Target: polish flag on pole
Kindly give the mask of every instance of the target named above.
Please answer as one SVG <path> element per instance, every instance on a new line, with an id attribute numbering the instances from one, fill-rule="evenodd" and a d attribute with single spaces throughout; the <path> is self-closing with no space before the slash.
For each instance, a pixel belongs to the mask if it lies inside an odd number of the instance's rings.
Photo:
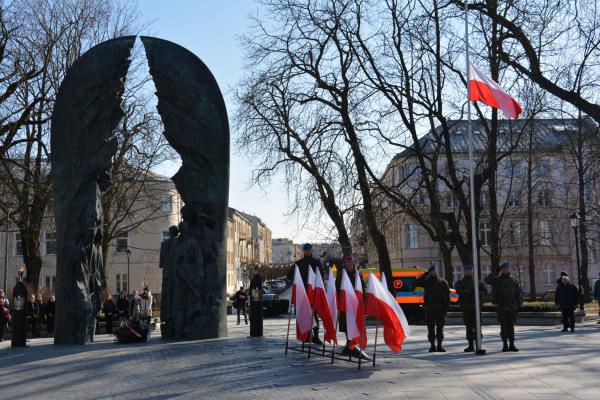
<path id="1" fill-rule="evenodd" d="M 334 326 L 336 326 L 336 322 L 338 321 L 338 306 L 336 292 L 335 279 L 332 272 L 332 268 L 330 267 L 328 277 L 327 288 L 326 292 L 329 306 Z"/>
<path id="2" fill-rule="evenodd" d="M 366 329 L 365 320 L 365 314 L 364 295 L 362 281 L 360 278 L 360 272 L 356 270 L 355 277 L 355 282 L 354 287 L 358 302 L 357 319 L 357 325 L 361 334 L 361 339 L 359 344 L 363 350 L 367 343 Z"/>
<path id="3" fill-rule="evenodd" d="M 308 268 L 307 285 L 306 291 L 310 304 L 312 308 L 315 305 L 313 304 L 314 298 L 314 294 L 316 279 L 315 273 L 312 267 L 309 264 Z"/>
<path id="4" fill-rule="evenodd" d="M 480 101 L 487 105 L 500 110 L 509 118 L 517 119 L 522 111 L 522 109 L 515 99 L 502 89 L 497 83 L 475 66 L 470 63 L 469 68 L 470 81 L 469 82 L 469 101 Z"/>
<path id="5" fill-rule="evenodd" d="M 332 315 L 325 287 L 320 272 L 316 276 L 316 280 L 313 305 L 315 310 L 323 322 L 325 333 L 324 339 L 329 342 L 334 342 L 337 344 L 335 325 Z"/>
<path id="6" fill-rule="evenodd" d="M 384 327 L 384 341 L 393 352 L 400 352 L 404 339 L 410 335 L 410 330 L 408 322 L 401 308 L 387 288 L 386 289 L 372 272 L 367 285 L 367 301 L 366 314 L 378 318 L 382 323 Z"/>
<path id="7" fill-rule="evenodd" d="M 358 311 L 359 305 L 357 297 L 348 275 L 344 268 L 342 271 L 342 280 L 340 290 L 340 297 L 339 310 L 345 312 L 346 324 L 346 332 L 349 340 L 354 343 L 360 343 L 361 335 L 359 327 L 357 323 Z"/>
<path id="8" fill-rule="evenodd" d="M 381 272 L 381 282 L 384 288 L 388 288 L 386 276 L 384 272 Z"/>
<path id="9" fill-rule="evenodd" d="M 303 342 L 309 341 L 313 320 L 313 314 L 298 267 L 295 266 L 292 298 L 292 302 L 295 306 L 296 322 L 296 333 L 297 339 Z"/>

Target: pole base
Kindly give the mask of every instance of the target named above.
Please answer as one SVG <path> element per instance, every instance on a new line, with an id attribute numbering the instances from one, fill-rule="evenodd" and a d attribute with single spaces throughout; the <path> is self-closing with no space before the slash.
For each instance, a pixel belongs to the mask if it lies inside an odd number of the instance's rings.
<path id="1" fill-rule="evenodd" d="M 484 355 L 486 354 L 486 350 L 484 349 L 479 349 L 475 351 L 475 354 L 480 355 Z"/>

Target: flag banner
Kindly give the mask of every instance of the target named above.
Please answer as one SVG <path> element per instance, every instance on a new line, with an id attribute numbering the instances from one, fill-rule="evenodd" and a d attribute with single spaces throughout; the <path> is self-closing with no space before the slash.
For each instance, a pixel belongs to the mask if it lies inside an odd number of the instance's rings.
<path id="1" fill-rule="evenodd" d="M 313 314 L 298 267 L 295 266 L 293 286 L 293 304 L 295 304 L 296 324 L 296 333 L 297 339 L 303 342 L 309 341 L 313 319 Z"/>
<path id="2" fill-rule="evenodd" d="M 382 322 L 384 329 L 384 341 L 393 352 L 400 352 L 404 339 L 410 335 L 410 330 L 408 322 L 401 308 L 394 297 L 389 291 L 377 278 L 375 274 L 371 273 L 369 279 L 367 286 L 366 315 L 373 316 Z"/>
<path id="3" fill-rule="evenodd" d="M 517 119 L 522 111 L 521 107 L 515 99 L 506 92 L 493 80 L 474 65 L 470 64 L 469 67 L 470 80 L 469 89 L 469 101 L 480 101 L 489 106 L 500 110 L 509 118 Z"/>
<path id="4" fill-rule="evenodd" d="M 381 282 L 383 286 L 383 287 L 387 289 L 388 287 L 386 276 L 384 272 L 381 272 Z"/>
<path id="5" fill-rule="evenodd" d="M 307 284 L 306 290 L 310 305 L 313 307 L 314 293 L 316 278 L 315 273 L 312 267 L 309 265 L 308 267 Z"/>
<path id="6" fill-rule="evenodd" d="M 338 306 L 336 290 L 335 279 L 333 275 L 332 268 L 329 271 L 328 277 L 326 295 L 327 293 L 328 304 L 330 308 L 332 319 L 335 327 L 338 320 Z"/>
<path id="7" fill-rule="evenodd" d="M 363 350 L 367 344 L 367 339 L 365 319 L 365 313 L 364 294 L 362 282 L 359 271 L 356 271 L 355 276 L 355 282 L 354 287 L 358 302 L 357 317 L 357 325 L 361 334 L 360 340 L 358 343 Z"/>
<path id="8" fill-rule="evenodd" d="M 328 298 L 320 272 L 316 276 L 316 280 L 314 296 L 314 308 L 316 312 L 320 317 L 323 322 L 323 324 L 325 331 L 324 340 L 330 343 L 334 342 L 337 344 L 336 330 L 330 307 Z"/>
<path id="9" fill-rule="evenodd" d="M 348 275 L 345 269 L 342 270 L 342 280 L 340 290 L 340 297 L 339 310 L 345 312 L 346 324 L 346 332 L 349 340 L 354 343 L 359 343 L 361 339 L 361 333 L 357 323 L 358 309 L 359 305 L 357 297 Z"/>

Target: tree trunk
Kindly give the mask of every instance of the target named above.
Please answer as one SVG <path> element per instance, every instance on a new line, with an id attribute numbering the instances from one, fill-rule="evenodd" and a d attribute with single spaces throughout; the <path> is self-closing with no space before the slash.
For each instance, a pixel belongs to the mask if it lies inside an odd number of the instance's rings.
<path id="1" fill-rule="evenodd" d="M 579 114 L 579 131 L 576 156 L 577 158 L 578 185 L 578 211 L 580 219 L 579 230 L 579 238 L 580 256 L 581 282 L 583 290 L 583 296 L 585 301 L 590 301 L 591 293 L 591 289 L 589 284 L 588 271 L 588 266 L 589 256 L 587 238 L 586 210 L 585 187 L 585 175 L 583 149 L 583 139 L 581 129 L 581 111 Z"/>
<path id="2" fill-rule="evenodd" d="M 533 159 L 532 155 L 533 149 L 533 126 L 531 126 L 529 130 L 528 162 L 527 171 L 527 234 L 528 256 L 528 269 L 529 277 L 530 299 L 535 301 L 536 295 L 535 268 L 534 257 L 533 217 L 533 184 L 532 180 Z"/>
<path id="3" fill-rule="evenodd" d="M 36 293 L 38 292 L 40 285 L 40 273 L 41 275 L 42 262 L 40 250 L 39 230 L 36 231 L 20 229 L 23 251 L 23 259 L 26 269 L 25 283 Z"/>
<path id="4" fill-rule="evenodd" d="M 452 249 L 446 246 L 440 245 L 440 249 L 441 251 L 443 264 L 444 272 L 445 277 L 450 287 L 453 287 L 453 280 L 452 255 Z"/>

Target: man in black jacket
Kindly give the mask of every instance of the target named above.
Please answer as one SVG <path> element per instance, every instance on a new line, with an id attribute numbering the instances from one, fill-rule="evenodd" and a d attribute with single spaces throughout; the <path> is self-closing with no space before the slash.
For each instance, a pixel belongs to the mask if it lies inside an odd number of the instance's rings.
<path id="1" fill-rule="evenodd" d="M 464 266 L 464 276 L 456 282 L 455 288 L 459 296 L 459 302 L 466 330 L 466 338 L 468 342 L 468 346 L 463 352 L 471 352 L 475 351 L 474 342 L 476 339 L 476 320 L 475 297 L 475 291 L 473 275 L 473 267 L 470 263 Z M 479 282 L 480 304 L 483 304 L 483 299 L 488 291 L 485 286 L 481 281 Z"/>
<path id="2" fill-rule="evenodd" d="M 446 350 L 442 347 L 442 343 L 444 336 L 445 317 L 449 307 L 450 301 L 450 291 L 447 283 L 444 279 L 437 277 L 436 265 L 431 265 L 428 271 L 415 281 L 415 286 L 424 288 L 424 300 L 426 311 L 426 319 L 428 330 L 428 339 L 430 343 L 430 347 L 429 352 L 445 352 Z"/>
<path id="3" fill-rule="evenodd" d="M 248 296 L 245 291 L 242 285 L 239 290 L 234 294 L 233 298 L 233 305 L 237 311 L 237 325 L 240 325 L 240 314 L 243 313 L 245 324 L 248 325 L 246 306 Z"/>
<path id="4" fill-rule="evenodd" d="M 307 287 L 308 274 L 308 270 L 309 266 L 313 268 L 315 272 L 320 274 L 323 279 L 323 269 L 321 264 L 319 260 L 313 257 L 312 252 L 312 245 L 309 243 L 305 243 L 303 246 L 303 251 L 304 257 L 296 261 L 304 286 Z M 313 328 L 312 342 L 318 345 L 322 345 L 323 344 L 319 337 L 319 320 L 315 311 L 314 317 L 316 322 L 316 327 Z M 293 280 L 293 271 L 291 271 L 292 275 Z"/>
<path id="5" fill-rule="evenodd" d="M 567 332 L 569 327 L 572 333 L 574 330 L 575 323 L 574 314 L 579 298 L 579 293 L 577 287 L 576 287 L 570 283 L 568 276 L 563 276 L 561 279 L 561 283 L 557 286 L 555 294 L 555 305 L 560 308 L 562 315 L 563 328 L 561 332 Z"/>

